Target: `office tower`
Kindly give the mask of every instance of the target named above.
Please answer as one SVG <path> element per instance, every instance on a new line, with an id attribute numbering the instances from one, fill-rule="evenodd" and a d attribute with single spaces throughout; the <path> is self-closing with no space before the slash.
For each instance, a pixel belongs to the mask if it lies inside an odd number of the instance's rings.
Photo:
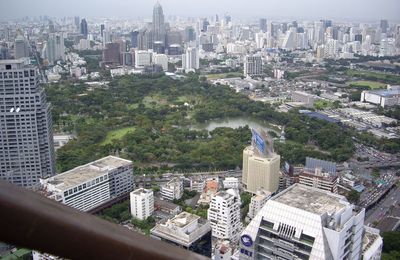
<path id="1" fill-rule="evenodd" d="M 244 190 L 254 194 L 259 190 L 263 190 L 274 194 L 278 189 L 279 185 L 280 156 L 273 152 L 273 143 L 270 137 L 264 132 L 259 132 L 253 129 L 252 130 L 252 145 L 244 149 L 243 154 L 242 181 Z"/>
<path id="2" fill-rule="evenodd" d="M 381 20 L 380 23 L 380 28 L 382 33 L 387 33 L 387 29 L 389 28 L 389 25 L 387 20 Z"/>
<path id="3" fill-rule="evenodd" d="M 336 193 L 338 192 L 338 183 L 339 179 L 336 170 L 336 164 L 332 162 L 320 160 L 318 159 L 307 157 L 305 166 L 303 171 L 299 175 L 299 183 L 308 186 Z"/>
<path id="4" fill-rule="evenodd" d="M 324 43 L 324 26 L 323 22 L 314 22 L 314 31 L 313 42 L 320 44 Z"/>
<path id="5" fill-rule="evenodd" d="M 201 27 L 201 31 L 206 32 L 207 32 L 208 27 L 210 24 L 207 19 L 203 19 L 202 22 Z"/>
<path id="6" fill-rule="evenodd" d="M 80 33 L 85 37 L 83 38 L 87 38 L 88 34 L 88 25 L 86 19 L 82 19 L 80 25 Z"/>
<path id="7" fill-rule="evenodd" d="M 166 31 L 164 17 L 162 6 L 157 2 L 153 9 L 153 13 L 152 28 L 154 36 L 154 41 L 158 41 L 165 42 L 165 37 Z"/>
<path id="8" fill-rule="evenodd" d="M 103 31 L 105 30 L 105 26 L 106 25 L 102 24 L 100 26 L 100 32 L 102 38 L 103 36 Z"/>
<path id="9" fill-rule="evenodd" d="M 49 21 L 49 33 L 54 33 L 55 32 L 55 28 L 54 23 L 53 21 Z"/>
<path id="10" fill-rule="evenodd" d="M 161 186 L 161 195 L 163 199 L 172 201 L 175 199 L 180 199 L 183 195 L 183 183 L 181 179 L 179 178 L 174 178 L 167 183 Z"/>
<path id="11" fill-rule="evenodd" d="M 51 33 L 53 34 L 49 34 L 48 40 L 46 42 L 42 51 L 42 58 L 48 60 L 49 64 L 54 64 L 56 61 L 61 60 L 65 60 L 65 49 L 64 38 L 62 33 Z"/>
<path id="12" fill-rule="evenodd" d="M 232 20 L 231 16 L 229 14 L 225 14 L 224 19 L 224 24 L 225 26 L 229 24 Z"/>
<path id="13" fill-rule="evenodd" d="M 24 36 L 20 35 L 18 35 L 15 40 L 14 45 L 14 58 L 17 59 L 28 57 L 29 57 L 29 53 L 28 44 Z"/>
<path id="14" fill-rule="evenodd" d="M 77 32 L 80 32 L 80 17 L 79 16 L 75 16 L 74 18 L 74 22 L 75 26 Z"/>
<path id="15" fill-rule="evenodd" d="M 240 218 L 240 206 L 241 204 L 239 195 L 233 189 L 229 189 L 229 190 L 216 193 L 212 198 L 208 212 L 208 219 L 211 223 L 212 231 L 212 236 L 218 239 L 225 239 L 233 241 L 237 241 L 240 234 L 242 228 L 242 224 Z"/>
<path id="16" fill-rule="evenodd" d="M 361 209 L 349 203 L 344 196 L 335 194 L 299 184 L 295 184 L 267 201 L 263 208 L 243 231 L 240 241 L 239 259 L 330 259 L 334 260 L 355 259 L 375 259 L 379 259 L 382 246 L 382 239 L 379 235 L 379 230 L 368 228 L 363 226 L 365 214 L 365 209 Z"/>
<path id="17" fill-rule="evenodd" d="M 186 42 L 190 42 L 195 40 L 196 38 L 195 31 L 193 27 L 186 27 L 185 30 L 185 34 L 184 41 Z"/>
<path id="18" fill-rule="evenodd" d="M 39 73 L 36 67 L 29 65 L 23 60 L 2 60 L 0 63 L 0 178 L 21 186 L 27 187 L 31 187 L 38 183 L 40 178 L 48 177 L 55 173 L 55 165 L 53 141 L 52 123 L 49 103 L 47 103 L 44 89 L 39 83 Z"/>
<path id="19" fill-rule="evenodd" d="M 102 64 L 105 65 L 119 65 L 121 64 L 120 55 L 120 44 L 118 43 L 108 43 L 105 45 L 105 49 L 103 50 L 102 57 Z"/>
<path id="20" fill-rule="evenodd" d="M 283 39 L 282 45 L 281 48 L 284 49 L 288 50 L 292 50 L 296 49 L 297 45 L 297 30 L 294 28 L 289 29 L 291 30 L 286 31 L 285 36 Z"/>
<path id="21" fill-rule="evenodd" d="M 287 23 L 282 23 L 281 25 L 281 29 L 282 33 L 286 33 L 286 32 L 288 28 L 288 27 Z"/>
<path id="22" fill-rule="evenodd" d="M 131 48 L 137 48 L 138 46 L 138 39 L 139 31 L 132 31 L 130 34 L 131 44 Z"/>
<path id="23" fill-rule="evenodd" d="M 138 68 L 143 68 L 146 66 L 151 65 L 152 52 L 146 51 L 141 50 L 139 51 L 135 51 L 135 67 Z"/>
<path id="24" fill-rule="evenodd" d="M 138 38 L 138 44 L 137 48 L 140 50 L 146 50 L 152 49 L 153 45 L 153 39 L 154 33 L 150 30 L 146 29 L 142 29 L 139 31 Z"/>
<path id="25" fill-rule="evenodd" d="M 183 212 L 174 217 L 156 225 L 150 232 L 152 238 L 160 240 L 194 252 L 207 257 L 211 258 L 212 245 L 211 244 L 211 229 L 209 221 L 201 218 L 198 216 L 187 212 Z"/>
<path id="26" fill-rule="evenodd" d="M 156 64 L 162 66 L 163 70 L 163 71 L 167 71 L 168 69 L 168 56 L 164 54 L 154 54 L 153 57 L 154 64 Z"/>
<path id="27" fill-rule="evenodd" d="M 141 188 L 130 193 L 130 209 L 131 215 L 135 218 L 142 220 L 146 219 L 153 214 L 154 210 L 154 197 L 153 192 L 154 191 Z"/>
<path id="28" fill-rule="evenodd" d="M 199 69 L 199 57 L 197 48 L 192 47 L 188 47 L 190 48 L 187 48 L 185 54 L 182 55 L 182 67 L 185 71 L 186 72 L 194 71 L 198 69 Z"/>
<path id="29" fill-rule="evenodd" d="M 62 203 L 82 211 L 89 211 L 99 206 L 112 199 L 124 196 L 133 190 L 134 186 L 133 181 L 133 165 L 131 161 L 112 156 L 108 156 L 103 158 L 75 168 L 68 171 L 49 178 L 40 180 L 42 187 L 41 191 L 48 197 Z"/>
<path id="30" fill-rule="evenodd" d="M 107 30 L 104 30 L 103 33 L 102 38 L 102 42 L 103 46 L 106 46 L 107 43 L 111 43 L 112 41 L 111 37 L 111 33 Z"/>
<path id="31" fill-rule="evenodd" d="M 244 76 L 258 76 L 263 74 L 263 70 L 262 59 L 260 55 L 246 55 L 244 63 Z"/>
<path id="32" fill-rule="evenodd" d="M 265 18 L 261 18 L 259 21 L 259 25 L 260 29 L 262 32 L 266 32 L 267 30 L 267 20 Z"/>
<path id="33" fill-rule="evenodd" d="M 360 43 L 364 42 L 362 40 L 362 34 L 356 34 L 355 37 L 355 41 L 359 41 Z"/>
<path id="34" fill-rule="evenodd" d="M 166 35 L 166 46 L 169 46 L 175 44 L 182 44 L 183 41 L 181 32 L 179 31 L 168 31 Z"/>
<path id="35" fill-rule="evenodd" d="M 4 43 L 5 44 L 0 44 L 0 60 L 5 60 L 10 58 L 9 50 L 6 44 Z"/>

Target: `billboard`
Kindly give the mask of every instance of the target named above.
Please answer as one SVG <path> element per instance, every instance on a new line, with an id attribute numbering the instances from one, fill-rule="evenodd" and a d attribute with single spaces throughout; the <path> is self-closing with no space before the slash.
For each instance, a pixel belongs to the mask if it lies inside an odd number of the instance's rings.
<path id="1" fill-rule="evenodd" d="M 266 154 L 266 142 L 259 132 L 254 129 L 251 129 L 252 133 L 252 145 L 262 154 Z"/>

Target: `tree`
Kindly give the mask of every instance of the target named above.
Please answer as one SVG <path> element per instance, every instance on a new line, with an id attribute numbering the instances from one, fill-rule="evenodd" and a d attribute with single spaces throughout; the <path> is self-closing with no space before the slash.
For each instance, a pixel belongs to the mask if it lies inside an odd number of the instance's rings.
<path id="1" fill-rule="evenodd" d="M 348 192 L 347 197 L 348 201 L 355 204 L 358 203 L 358 202 L 360 198 L 360 193 L 355 190 L 350 190 L 352 191 Z"/>

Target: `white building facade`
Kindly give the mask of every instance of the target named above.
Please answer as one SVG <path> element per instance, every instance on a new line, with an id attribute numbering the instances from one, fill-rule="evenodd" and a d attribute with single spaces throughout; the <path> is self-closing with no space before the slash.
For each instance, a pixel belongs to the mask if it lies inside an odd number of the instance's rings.
<path id="1" fill-rule="evenodd" d="M 163 199 L 172 201 L 172 200 L 181 198 L 183 194 L 183 184 L 182 180 L 178 178 L 174 178 L 166 184 L 161 187 L 161 195 Z"/>
<path id="2" fill-rule="evenodd" d="M 210 221 L 212 229 L 212 236 L 219 239 L 227 239 L 233 241 L 237 241 L 241 231 L 242 227 L 240 216 L 240 204 L 241 206 L 240 198 L 236 192 L 232 189 L 226 191 L 219 192 L 212 198 L 208 212 L 208 220 Z"/>
<path id="3" fill-rule="evenodd" d="M 130 193 L 130 205 L 131 215 L 136 218 L 141 220 L 145 220 L 146 219 L 153 214 L 154 210 L 154 195 L 152 190 L 151 190 L 140 188 Z"/>

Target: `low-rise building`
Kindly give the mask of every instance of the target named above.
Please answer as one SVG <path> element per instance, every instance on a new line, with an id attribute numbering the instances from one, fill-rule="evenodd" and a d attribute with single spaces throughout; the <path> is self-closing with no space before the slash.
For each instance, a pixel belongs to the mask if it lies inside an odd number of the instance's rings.
<path id="1" fill-rule="evenodd" d="M 378 105 L 384 107 L 399 105 L 400 103 L 400 89 L 395 86 L 389 86 L 387 90 L 372 90 L 364 91 L 361 93 L 361 97 L 360 101 L 362 102 L 366 102 Z"/>
<path id="2" fill-rule="evenodd" d="M 161 186 L 161 195 L 163 199 L 172 201 L 172 200 L 181 198 L 183 194 L 183 181 L 179 178 L 174 178 L 171 180 L 166 184 Z"/>
<path id="3" fill-rule="evenodd" d="M 336 171 L 336 165 L 335 163 L 317 159 L 308 157 L 306 159 L 306 164 L 304 170 L 300 173 L 299 178 L 299 183 L 305 185 L 336 193 L 338 192 L 338 184 L 339 180 L 338 175 Z"/>
<path id="4" fill-rule="evenodd" d="M 271 193 L 266 191 L 260 190 L 255 194 L 257 195 L 252 196 L 251 201 L 249 205 L 249 209 L 248 216 L 250 219 L 253 219 L 256 215 L 262 208 L 270 197 L 271 197 Z"/>
<path id="5" fill-rule="evenodd" d="M 140 188 L 130 193 L 130 205 L 131 215 L 136 218 L 141 220 L 145 220 L 146 219 L 153 214 L 154 210 L 154 198 L 153 191 L 151 190 Z"/>
<path id="6" fill-rule="evenodd" d="M 223 181 L 223 185 L 225 189 L 238 189 L 239 187 L 239 182 L 238 178 L 234 177 L 226 177 Z"/>
<path id="7" fill-rule="evenodd" d="M 158 239 L 205 256 L 207 257 L 211 257 L 211 227 L 209 221 L 201 218 L 198 216 L 187 212 L 183 212 L 171 219 L 169 219 L 162 223 L 157 224 L 150 232 L 152 238 Z"/>

